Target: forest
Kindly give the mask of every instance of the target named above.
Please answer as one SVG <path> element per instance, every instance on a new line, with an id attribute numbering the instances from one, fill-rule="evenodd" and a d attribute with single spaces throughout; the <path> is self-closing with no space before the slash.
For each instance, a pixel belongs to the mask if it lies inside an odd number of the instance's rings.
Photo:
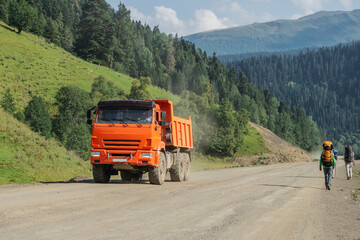
<path id="1" fill-rule="evenodd" d="M 265 57 L 261 56 L 249 58 L 238 61 L 233 61 L 226 64 L 231 68 L 235 68 L 238 74 L 245 74 L 251 80 L 253 84 L 262 88 L 267 89 L 271 92 L 280 100 L 290 105 L 294 104 L 298 106 L 303 106 L 308 114 L 312 116 L 314 120 L 325 133 L 327 139 L 335 141 L 337 147 L 342 153 L 345 145 L 351 144 L 357 156 L 360 157 L 360 118 L 360 109 L 359 105 L 360 101 L 360 67 L 360 42 L 355 42 L 348 44 L 341 44 L 337 46 L 304 51 L 298 55 L 280 54 Z"/>
<path id="2" fill-rule="evenodd" d="M 124 73 L 139 80 L 133 82 L 130 93 L 126 95 L 123 90 L 114 88 L 110 82 L 102 76 L 95 78 L 90 93 L 72 86 L 64 86 L 57 91 L 55 107 L 59 110 L 57 115 L 50 115 L 42 98 L 35 95 L 23 112 L 15 112 L 11 89 L 8 89 L 0 101 L 2 108 L 28 124 L 34 130 L 47 137 L 55 137 L 67 148 L 75 151 L 84 159 L 89 159 L 90 139 L 90 132 L 83 114 L 86 109 L 91 107 L 96 99 L 106 99 L 126 97 L 136 99 L 152 99 L 147 89 L 151 85 L 159 87 L 181 96 L 181 102 L 175 106 L 175 111 L 182 117 L 192 115 L 195 151 L 222 157 L 232 157 L 241 151 L 243 137 L 247 134 L 247 124 L 249 120 L 268 128 L 284 139 L 308 151 L 318 148 L 322 137 L 322 132 L 300 104 L 280 102 L 269 90 L 254 86 L 252 78 L 224 65 L 214 54 L 210 55 L 198 48 L 194 44 L 176 36 L 161 33 L 158 27 L 153 28 L 138 21 L 131 20 L 129 11 L 124 4 L 120 3 L 117 10 L 110 7 L 105 0 L 12 0 L 5 0 L 0 2 L 0 19 L 18 30 L 18 34 L 25 31 L 38 35 L 91 63 L 108 67 L 118 72 Z"/>

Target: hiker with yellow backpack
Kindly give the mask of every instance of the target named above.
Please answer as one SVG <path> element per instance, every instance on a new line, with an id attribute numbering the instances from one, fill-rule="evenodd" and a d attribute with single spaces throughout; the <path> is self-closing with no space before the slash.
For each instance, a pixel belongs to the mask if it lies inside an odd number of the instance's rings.
<path id="1" fill-rule="evenodd" d="M 321 155 L 320 160 L 319 170 L 321 171 L 323 166 L 323 169 L 325 177 L 325 185 L 327 190 L 330 190 L 330 188 L 332 181 L 333 169 L 334 169 L 336 165 L 336 161 L 333 152 L 334 148 L 331 141 L 324 141 L 323 144 L 323 151 Z"/>

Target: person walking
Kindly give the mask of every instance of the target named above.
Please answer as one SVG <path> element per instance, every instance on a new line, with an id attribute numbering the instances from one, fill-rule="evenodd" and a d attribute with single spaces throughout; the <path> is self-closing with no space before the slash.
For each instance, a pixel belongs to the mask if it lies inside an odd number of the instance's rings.
<path id="1" fill-rule="evenodd" d="M 345 152 L 344 156 L 345 166 L 346 171 L 347 179 L 348 180 L 352 178 L 352 168 L 353 164 L 355 167 L 354 155 L 354 151 L 353 153 L 352 148 L 350 144 L 348 144 L 345 148 Z"/>
<path id="2" fill-rule="evenodd" d="M 336 150 L 333 150 L 335 160 L 337 161 L 338 159 L 338 150 L 334 149 Z M 336 165 L 334 170 L 333 168 L 333 173 L 332 177 L 334 180 L 336 173 Z"/>
<path id="3" fill-rule="evenodd" d="M 321 155 L 320 160 L 319 170 L 321 171 L 323 167 L 323 169 L 325 178 L 325 186 L 327 190 L 330 190 L 330 187 L 332 183 L 332 179 L 333 169 L 334 169 L 336 165 L 336 161 L 333 152 L 334 148 L 331 141 L 324 141 L 323 144 L 323 151 Z"/>

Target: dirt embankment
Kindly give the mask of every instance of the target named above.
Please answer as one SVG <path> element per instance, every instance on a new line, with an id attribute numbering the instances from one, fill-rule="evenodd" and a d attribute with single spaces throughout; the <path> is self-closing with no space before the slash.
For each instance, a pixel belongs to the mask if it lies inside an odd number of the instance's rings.
<path id="1" fill-rule="evenodd" d="M 281 162 L 310 162 L 314 159 L 304 150 L 298 147 L 294 146 L 288 142 L 282 139 L 269 130 L 261 126 L 254 123 L 250 122 L 250 125 L 256 129 L 260 134 L 264 140 L 266 148 L 271 152 L 260 155 L 254 156 L 248 156 L 239 158 L 234 161 L 246 165 L 260 165 L 258 164 L 264 165 L 273 164 Z"/>

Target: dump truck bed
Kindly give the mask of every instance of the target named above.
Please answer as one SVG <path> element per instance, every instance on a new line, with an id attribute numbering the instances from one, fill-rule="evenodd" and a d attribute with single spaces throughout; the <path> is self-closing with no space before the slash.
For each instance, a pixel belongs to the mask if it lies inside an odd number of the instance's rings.
<path id="1" fill-rule="evenodd" d="M 172 143 L 171 145 L 179 147 L 193 148 L 192 135 L 192 129 L 191 118 L 185 119 L 173 116 L 173 118 L 171 122 L 172 138 Z"/>
<path id="2" fill-rule="evenodd" d="M 167 126 L 163 126 L 163 130 L 165 133 L 163 136 L 163 140 L 166 144 L 168 146 L 180 147 L 185 148 L 193 148 L 192 133 L 192 124 L 190 115 L 187 120 L 173 115 L 173 103 L 168 100 L 154 100 L 154 102 L 160 106 L 161 110 L 166 112 L 166 118 Z"/>

